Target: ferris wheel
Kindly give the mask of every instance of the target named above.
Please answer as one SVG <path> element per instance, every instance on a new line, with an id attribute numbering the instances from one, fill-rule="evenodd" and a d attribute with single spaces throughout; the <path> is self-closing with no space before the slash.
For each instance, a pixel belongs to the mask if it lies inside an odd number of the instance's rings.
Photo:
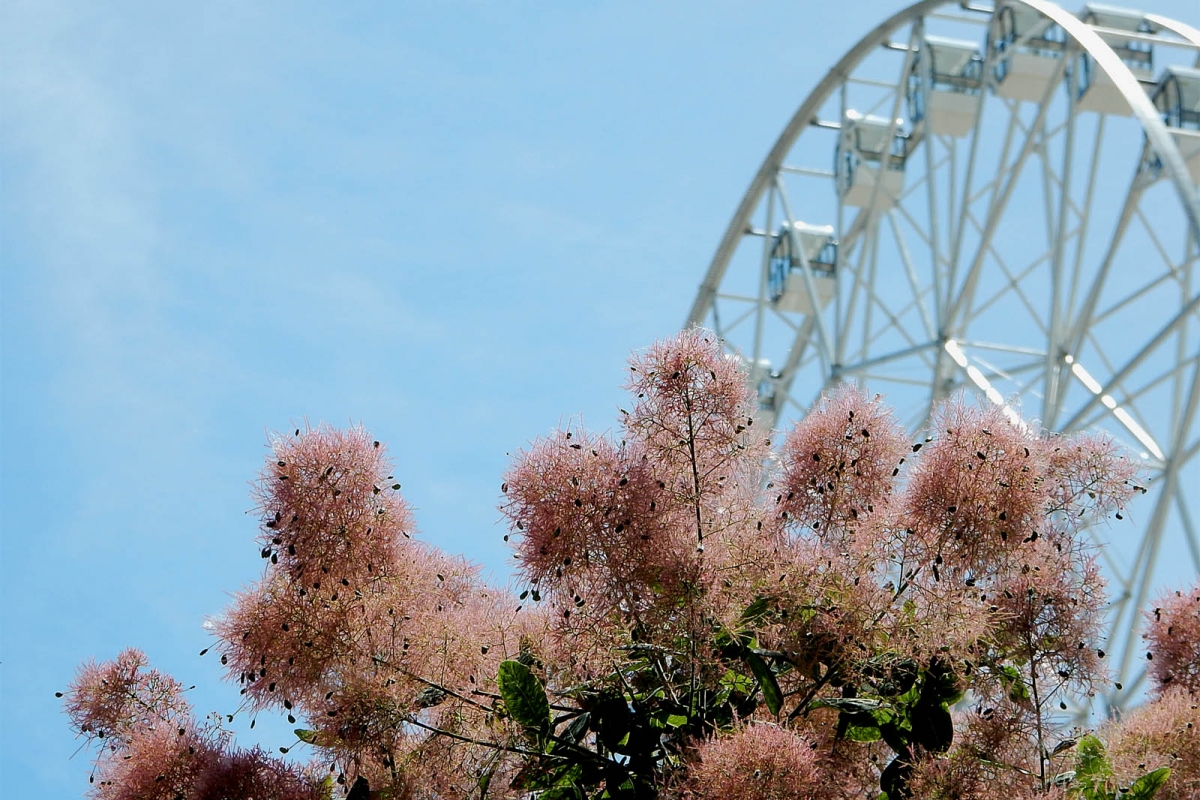
<path id="1" fill-rule="evenodd" d="M 1200 196 L 1200 30 L 1160 16 L 1091 3 L 1075 14 L 1044 0 L 997 0 L 995 5 L 927 0 L 902 10 L 873 29 L 834 66 L 799 107 L 757 172 L 721 239 L 686 322 L 711 327 L 746 364 L 764 423 L 774 426 L 805 411 L 831 383 L 853 379 L 886 396 L 915 432 L 926 421 L 931 406 L 962 387 L 1056 431 L 1104 429 L 1140 458 L 1150 478 L 1149 493 L 1130 508 L 1127 521 L 1100 532 L 1113 601 L 1108 636 L 1116 687 L 1108 703 L 1120 707 L 1143 689 L 1140 612 L 1161 585 L 1191 583 L 1200 568 Z"/>

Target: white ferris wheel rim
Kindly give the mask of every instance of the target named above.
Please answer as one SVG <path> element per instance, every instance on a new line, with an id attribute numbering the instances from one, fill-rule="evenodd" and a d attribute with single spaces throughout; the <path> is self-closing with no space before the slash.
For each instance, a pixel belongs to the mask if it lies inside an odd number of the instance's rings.
<path id="1" fill-rule="evenodd" d="M 703 324 L 713 310 L 734 254 L 751 228 L 752 218 L 785 167 L 785 160 L 803 134 L 812 127 L 821 109 L 869 55 L 888 43 L 893 34 L 920 23 L 928 14 L 944 7 L 958 7 L 973 11 L 991 11 L 945 0 L 922 0 L 892 15 L 855 44 L 812 90 L 784 128 L 755 175 L 724 232 L 687 319 L 686 325 Z M 996 6 L 1026 7 L 1060 28 L 1077 52 L 1086 53 L 1118 89 L 1145 135 L 1147 151 L 1156 154 L 1162 174 L 1171 183 L 1192 241 L 1200 245 L 1200 195 L 1189 174 L 1187 161 L 1140 81 L 1104 38 L 1078 17 L 1045 0 L 998 0 Z M 1134 697 L 1142 677 L 1130 679 L 1138 609 L 1143 607 L 1149 590 L 1163 526 L 1173 499 L 1181 493 L 1175 483 L 1179 467 L 1196 454 L 1177 441 L 1167 455 L 1160 453 L 1162 488 L 1148 529 L 1158 533 L 1148 534 L 1124 588 L 1124 596 L 1114 602 L 1115 616 L 1110 631 L 1113 644 L 1123 635 L 1116 685 L 1127 684 L 1109 699 L 1116 706 Z M 1160 15 L 1146 14 L 1145 19 L 1196 48 L 1200 66 L 1200 30 Z M 1175 324 L 1200 310 L 1200 291 L 1182 304 L 1173 320 L 1153 337 L 1143 350 L 1147 352 L 1174 330 Z M 1189 395 L 1182 434 L 1187 435 L 1200 398 L 1200 354 L 1196 355 Z M 1097 391 L 1088 406 L 1078 411 L 1062 429 L 1076 429 L 1087 424 L 1087 412 L 1102 401 L 1112 410 L 1108 396 Z M 822 329 L 821 311 L 806 316 L 814 319 L 818 338 L 830 335 Z M 816 300 L 806 261 L 804 272 L 809 296 Z M 785 399 L 790 394 L 792 374 L 783 390 Z M 895 107 L 899 107 L 902 91 L 896 87 Z M 908 52 L 900 83 L 911 62 Z M 1119 384 L 1126 373 L 1120 372 L 1111 381 Z M 874 213 L 876 190 L 872 194 L 870 213 Z M 1200 552 L 1192 551 L 1200 570 Z M 881 168 L 886 168 L 890 156 L 884 155 Z M 879 221 L 868 215 L 866 226 Z M 783 218 L 796 221 L 789 210 Z M 980 137 L 976 128 L 971 144 Z M 1130 361 L 1126 371 L 1137 365 Z M 887 135 L 896 130 L 894 122 Z"/>
<path id="2" fill-rule="evenodd" d="M 880 24 L 850 49 L 814 88 L 789 121 L 767 155 L 739 204 L 720 241 L 687 319 L 687 325 L 699 324 L 704 318 L 753 211 L 785 157 L 822 105 L 850 72 L 869 52 L 881 46 L 892 33 L 931 10 L 951 4 L 948 0 L 923 0 L 900 11 Z M 1056 22 L 1097 60 L 1098 65 L 1112 76 L 1146 132 L 1151 144 L 1160 154 L 1187 215 L 1193 236 L 1200 241 L 1200 198 L 1187 177 L 1186 165 L 1157 112 L 1129 69 L 1102 38 L 1063 8 L 1043 0 L 1011 0 L 1006 4 L 1028 6 Z M 1181 22 L 1156 15 L 1147 15 L 1165 28 L 1200 47 L 1200 31 Z"/>

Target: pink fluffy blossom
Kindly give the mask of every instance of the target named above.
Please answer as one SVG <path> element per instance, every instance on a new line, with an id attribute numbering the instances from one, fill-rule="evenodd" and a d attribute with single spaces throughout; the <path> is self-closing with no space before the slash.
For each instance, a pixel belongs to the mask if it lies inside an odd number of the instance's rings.
<path id="1" fill-rule="evenodd" d="M 707 739 L 696 748 L 697 761 L 691 770 L 686 785 L 687 796 L 700 800 L 790 800 L 813 797 L 827 778 L 821 774 L 814 742 L 777 725 L 759 723 L 748 725 L 734 732 Z"/>
<path id="2" fill-rule="evenodd" d="M 738 362 L 725 354 L 715 336 L 701 328 L 693 328 L 672 339 L 661 341 L 632 361 L 629 388 L 636 396 L 634 407 L 625 423 L 627 431 L 646 445 L 648 458 L 667 472 L 681 476 L 685 493 L 694 498 L 707 494 L 720 494 L 721 484 L 736 477 L 745 468 L 755 469 L 755 461 L 746 455 L 765 454 L 764 445 L 771 431 L 753 431 L 753 406 L 750 392 Z"/>
<path id="3" fill-rule="evenodd" d="M 1160 598 L 1154 610 L 1147 614 L 1147 629 L 1144 635 L 1149 645 L 1149 672 L 1161 691 L 1178 685 L 1200 697 L 1200 583 L 1185 591 L 1176 591 Z"/>
<path id="4" fill-rule="evenodd" d="M 258 800 L 317 800 L 321 796 L 316 782 L 297 768 L 257 750 L 238 750 L 230 748 L 227 735 L 214 720 L 199 726 L 174 679 L 148 667 L 144 654 L 128 649 L 111 662 L 86 664 L 81 668 L 66 695 L 66 706 L 74 726 L 81 734 L 105 743 L 98 755 L 92 794 L 98 800 Z"/>
<path id="5" fill-rule="evenodd" d="M 909 449 L 908 437 L 878 396 L 870 399 L 856 387 L 843 385 L 822 397 L 818 404 L 790 432 L 783 447 L 783 472 L 778 484 L 778 505 L 781 512 L 796 525 L 812 529 L 821 540 L 834 544 L 861 531 L 877 530 L 880 523 L 887 525 L 897 472 Z"/>
<path id="6" fill-rule="evenodd" d="M 344 581 L 357 588 L 361 582 L 375 579 L 393 563 L 402 544 L 415 528 L 408 506 L 400 496 L 382 445 L 361 428 L 342 430 L 320 427 L 295 435 L 275 438 L 272 456 L 257 485 L 262 523 L 262 555 L 296 580 Z"/>
<path id="7" fill-rule="evenodd" d="M 221 757 L 221 752 L 192 729 L 182 727 L 178 729 L 164 727 L 143 733 L 133 738 L 127 753 L 122 757 L 109 759 L 101 766 L 93 795 L 98 800 L 189 800 L 195 797 L 195 785 L 200 774 L 212 768 Z"/>
<path id="8" fill-rule="evenodd" d="M 123 748 L 135 734 L 160 727 L 174 729 L 180 721 L 191 717 L 191 708 L 182 695 L 182 685 L 172 677 L 147 667 L 146 655 L 137 649 L 126 649 L 113 661 L 99 664 L 92 660 L 81 667 L 65 695 L 66 710 L 76 731 L 90 739 L 106 739 L 110 748 Z"/>
<path id="9" fill-rule="evenodd" d="M 1076 525 L 1082 522 L 1093 522 L 1098 518 L 1123 509 L 1135 491 L 1143 489 L 1138 482 L 1138 468 L 1109 436 L 1093 432 L 1051 437 L 1046 443 L 1048 450 L 1048 485 L 1050 496 L 1049 511 L 1059 516 L 1068 524 Z"/>
<path id="10" fill-rule="evenodd" d="M 752 562 L 772 534 L 758 499 L 767 432 L 754 432 L 744 375 L 711 334 L 695 329 L 654 347 L 633 362 L 631 385 L 637 400 L 624 420 L 625 436 L 620 442 L 574 430 L 535 443 L 506 474 L 504 512 L 514 526 L 522 575 L 530 584 L 531 600 L 548 602 L 557 636 L 568 638 L 581 664 L 591 641 L 608 650 L 620 630 L 637 629 L 642 640 L 667 642 L 711 632 L 712 618 L 721 618 L 729 607 L 750 601 L 713 588 L 747 586 L 742 574 L 754 574 Z"/>
<path id="11" fill-rule="evenodd" d="M 1025 544 L 1013 569 L 994 584 L 987 601 L 996 609 L 992 640 L 997 649 L 1037 669 L 1044 694 L 1053 688 L 1068 686 L 1085 692 L 1093 690 L 1107 678 L 1107 671 L 1097 648 L 1107 599 L 1104 582 L 1094 558 L 1079 543 L 1071 550 L 1060 550 L 1044 541 Z"/>
<path id="12" fill-rule="evenodd" d="M 1155 800 L 1196 800 L 1200 795 L 1200 699 L 1181 686 L 1165 688 L 1155 699 L 1127 714 L 1124 719 L 1111 725 L 1103 731 L 1109 742 L 1109 752 L 1117 782 L 1127 784 L 1146 772 L 1165 766 L 1172 770 L 1167 784 L 1155 795 Z"/>
<path id="13" fill-rule="evenodd" d="M 633 358 L 629 387 L 636 397 L 614 436 L 567 430 L 534 443 L 514 460 L 502 490 L 521 582 L 515 592 L 489 586 L 473 563 L 414 538 L 414 522 L 381 445 L 361 428 L 342 431 L 322 426 L 278 438 L 256 487 L 264 574 L 235 598 L 216 626 L 216 651 L 251 712 L 278 711 L 345 790 L 363 777 L 375 796 L 417 800 L 479 796 L 513 800 L 542 791 L 551 769 L 573 777 L 590 796 L 632 776 L 638 790 L 686 800 L 848 800 L 877 796 L 882 771 L 899 756 L 913 762 L 909 789 L 927 800 L 1023 800 L 1063 795 L 1038 790 L 1043 772 L 1069 770 L 1070 748 L 1051 756 L 1064 720 L 1052 718 L 1062 696 L 1084 697 L 1104 675 L 1097 646 L 1105 595 L 1081 522 L 1120 509 L 1136 486 L 1133 470 L 1107 439 L 1044 436 L 1009 421 L 999 410 L 952 402 L 934 411 L 930 440 L 914 445 L 880 401 L 853 387 L 834 390 L 786 437 L 777 474 L 764 474 L 770 433 L 756 428 L 745 375 L 712 334 L 694 328 Z M 314 799 L 322 794 L 313 774 L 257 749 L 235 750 L 218 717 L 197 724 L 175 680 L 149 669 L 141 653 L 127 650 L 114 663 L 85 665 L 65 700 L 77 733 L 105 741 L 98 760 L 99 800 Z M 1152 711 L 1131 715 L 1112 736 L 1126 772 L 1164 759 L 1196 771 L 1189 735 L 1200 637 L 1199 590 L 1163 602 L 1148 632 L 1160 694 Z M 972 712 L 954 715 L 954 741 L 931 754 L 878 717 L 880 739 L 864 743 L 874 718 L 837 709 L 897 707 L 918 695 L 924 712 L 932 679 L 948 694 L 969 688 Z"/>
<path id="14" fill-rule="evenodd" d="M 934 413 L 930 428 L 933 440 L 925 445 L 913 470 L 905 496 L 907 524 L 927 546 L 930 558 L 942 557 L 950 566 L 977 573 L 987 572 L 1036 532 L 1045 533 L 1045 511 L 1051 494 L 1046 483 L 1047 459 L 1040 438 L 1008 421 L 999 408 L 976 409 L 959 400 L 942 406 Z"/>

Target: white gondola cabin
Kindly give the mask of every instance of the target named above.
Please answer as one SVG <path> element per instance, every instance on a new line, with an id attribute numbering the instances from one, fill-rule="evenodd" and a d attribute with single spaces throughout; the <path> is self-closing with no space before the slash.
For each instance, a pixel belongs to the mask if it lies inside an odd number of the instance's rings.
<path id="1" fill-rule="evenodd" d="M 1026 7 L 1003 6 L 995 12 L 988 42 L 993 56 L 992 83 L 997 96 L 1023 101 L 1040 102 L 1047 94 L 1050 82 L 1056 80 L 1060 74 L 1065 43 L 1065 35 L 1061 29 L 1032 8 Z"/>
<path id="2" fill-rule="evenodd" d="M 874 204 L 882 208 L 893 207 L 904 186 L 904 173 L 908 152 L 908 137 L 901 132 L 902 120 L 891 121 L 885 118 L 862 114 L 852 109 L 846 111 L 842 121 L 835 158 L 835 173 L 838 191 L 843 203 L 857 207 L 868 207 Z"/>
<path id="3" fill-rule="evenodd" d="M 768 432 L 773 428 L 778 414 L 779 386 L 780 374 L 774 370 L 770 361 L 764 358 L 754 361 L 742 355 L 739 359 L 746 374 L 746 384 L 757 400 L 757 408 L 755 412 L 755 428 Z"/>
<path id="4" fill-rule="evenodd" d="M 1200 183 L 1200 69 L 1177 66 L 1170 66 L 1163 73 L 1152 96 L 1152 101 L 1161 114 L 1164 122 L 1175 141 L 1185 161 L 1193 183 Z"/>
<path id="5" fill-rule="evenodd" d="M 923 126 L 926 131 L 953 137 L 964 137 L 973 130 L 979 113 L 983 73 L 983 59 L 976 42 L 927 35 L 919 45 L 912 61 L 907 88 L 907 101 L 910 120 L 914 127 Z"/>
<path id="6" fill-rule="evenodd" d="M 815 226 L 798 222 L 793 224 L 785 223 L 774 238 L 769 261 L 768 286 L 772 303 L 778 311 L 811 314 L 828 304 L 835 289 L 834 274 L 836 269 L 837 245 L 833 226 Z M 810 269 L 815 297 L 819 306 L 814 309 L 803 271 L 806 265 Z"/>
<path id="7" fill-rule="evenodd" d="M 1150 43 L 1140 39 L 1122 37 L 1119 33 L 1144 34 L 1154 33 L 1154 29 L 1143 13 L 1099 4 L 1088 4 L 1080 15 L 1081 19 L 1095 29 L 1140 81 L 1150 82 L 1153 78 L 1153 49 Z M 1077 71 L 1075 79 L 1076 109 L 1114 115 L 1129 116 L 1132 112 L 1124 96 L 1108 74 L 1097 66 L 1091 55 L 1084 51 L 1077 57 Z"/>

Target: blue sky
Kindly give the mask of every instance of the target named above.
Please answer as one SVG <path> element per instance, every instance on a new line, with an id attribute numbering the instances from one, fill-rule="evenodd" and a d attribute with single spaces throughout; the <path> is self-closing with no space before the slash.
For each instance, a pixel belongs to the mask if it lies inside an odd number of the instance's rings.
<path id="1" fill-rule="evenodd" d="M 80 661 L 136 645 L 189 686 L 199 712 L 236 708 L 237 689 L 219 682 L 220 664 L 196 655 L 211 642 L 200 623 L 260 572 L 248 486 L 264 459 L 267 433 L 309 422 L 362 423 L 388 444 L 426 539 L 479 560 L 502 581 L 507 557 L 496 505 L 509 454 L 576 413 L 600 430 L 613 424 L 627 353 L 679 328 L 727 220 L 759 163 L 794 108 L 839 55 L 899 5 L 894 3 L 308 3 L 303 2 L 79 3 L 8 0 L 0 9 L 0 243 L 2 308 L 3 588 L 0 644 L 0 781 L 38 797 L 76 797 L 86 789 L 90 759 L 77 748 L 55 699 Z M 1196 22 L 1193 0 L 1158 0 L 1153 10 Z M 261 723 L 245 742 L 287 744 L 280 726 Z"/>

